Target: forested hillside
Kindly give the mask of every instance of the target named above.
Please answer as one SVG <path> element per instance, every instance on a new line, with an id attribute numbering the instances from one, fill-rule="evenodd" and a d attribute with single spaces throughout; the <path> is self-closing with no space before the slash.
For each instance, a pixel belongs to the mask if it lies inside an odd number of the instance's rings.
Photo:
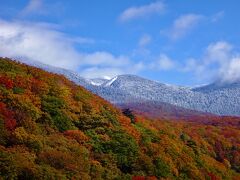
<path id="1" fill-rule="evenodd" d="M 64 77 L 6 59 L 0 58 L 0 179 L 81 179 L 85 180 L 92 179 L 145 179 L 200 179 L 240 179 L 240 131 L 238 119 L 227 118 L 225 123 L 221 122 L 207 123 L 209 124 L 179 121 L 146 119 L 135 114 L 130 117 L 124 115 L 117 109 L 101 98 L 74 84 Z"/>

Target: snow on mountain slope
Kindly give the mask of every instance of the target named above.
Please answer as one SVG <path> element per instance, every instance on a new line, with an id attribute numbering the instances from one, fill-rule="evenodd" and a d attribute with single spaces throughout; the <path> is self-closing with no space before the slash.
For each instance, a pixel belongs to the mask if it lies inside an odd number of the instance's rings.
<path id="1" fill-rule="evenodd" d="M 175 86 L 164 84 L 154 81 L 149 80 L 133 75 L 121 75 L 109 81 L 110 86 L 107 87 L 103 85 L 98 88 L 95 93 L 99 95 L 112 102 L 124 103 L 144 101 L 149 101 L 163 103 L 167 103 L 181 107 L 194 110 L 218 114 L 223 115 L 240 115 L 240 83 L 227 84 L 223 85 L 211 84 L 207 86 L 200 87 L 191 89 L 191 88 Z M 116 93 L 120 93 L 125 98 L 120 98 Z"/>
<path id="2" fill-rule="evenodd" d="M 231 83 L 225 82 L 226 83 L 220 82 L 216 82 L 211 84 L 198 87 L 191 89 L 194 91 L 206 93 L 212 92 L 217 90 L 217 91 L 221 90 L 232 89 L 240 88 L 240 79 L 239 81 Z"/>
<path id="3" fill-rule="evenodd" d="M 240 115 L 240 82 L 228 83 L 221 83 L 215 82 L 215 83 L 205 86 L 193 89 L 193 92 L 201 93 L 205 96 L 207 100 L 207 104 L 209 111 L 213 112 L 213 110 L 216 114 L 231 115 Z"/>
<path id="4" fill-rule="evenodd" d="M 99 86 L 103 84 L 109 80 L 109 78 L 93 78 L 95 79 L 91 79 L 89 80 L 91 84 L 95 86 Z"/>
<path id="5" fill-rule="evenodd" d="M 103 86 L 108 87 L 106 86 L 111 86 L 114 82 L 115 81 L 117 80 L 118 76 L 117 76 L 113 78 L 109 81 L 103 84 Z"/>

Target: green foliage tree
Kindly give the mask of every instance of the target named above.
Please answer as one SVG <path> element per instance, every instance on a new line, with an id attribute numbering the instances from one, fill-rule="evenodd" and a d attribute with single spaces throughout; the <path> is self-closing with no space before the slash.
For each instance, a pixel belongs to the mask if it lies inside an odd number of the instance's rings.
<path id="1" fill-rule="evenodd" d="M 156 158 L 154 161 L 155 168 L 154 173 L 158 178 L 163 177 L 165 178 L 171 175 L 171 173 L 170 168 L 166 162 L 165 162 L 160 158 Z"/>

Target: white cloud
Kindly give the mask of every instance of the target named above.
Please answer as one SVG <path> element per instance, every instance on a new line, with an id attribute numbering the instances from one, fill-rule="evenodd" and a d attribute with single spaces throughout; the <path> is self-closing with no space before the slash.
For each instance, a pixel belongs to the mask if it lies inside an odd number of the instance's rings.
<path id="1" fill-rule="evenodd" d="M 8 57 L 13 58 L 19 57 L 41 62 L 50 65 L 64 68 L 82 72 L 82 75 L 89 77 L 96 77 L 101 74 L 103 75 L 114 76 L 121 73 L 132 73 L 136 72 L 140 70 L 139 65 L 134 63 L 126 56 L 121 55 L 119 56 L 115 56 L 108 52 L 97 52 L 89 53 L 79 52 L 75 47 L 75 43 L 90 43 L 91 39 L 80 37 L 73 38 L 59 31 L 57 26 L 51 24 L 41 23 L 30 23 L 17 21 L 11 22 L 0 20 L 0 56 Z"/>
<path id="2" fill-rule="evenodd" d="M 165 54 L 160 54 L 160 56 L 152 63 L 151 63 L 149 67 L 151 68 L 149 69 L 163 70 L 165 71 L 170 70 L 176 67 L 176 65 L 175 61 L 174 61 Z"/>
<path id="3" fill-rule="evenodd" d="M 217 22 L 224 17 L 225 13 L 224 11 L 220 11 L 218 12 L 211 17 L 211 21 L 213 22 Z"/>
<path id="4" fill-rule="evenodd" d="M 12 22 L 0 21 L 0 55 L 10 57 L 24 57 L 41 62 L 52 65 L 62 67 L 73 69 L 79 64 L 78 60 L 81 58 L 81 54 L 80 54 L 74 49 L 73 45 L 69 40 L 65 38 L 65 35 L 52 28 L 50 24 L 50 26 L 38 24 L 33 24 L 18 22 Z"/>
<path id="5" fill-rule="evenodd" d="M 209 45 L 206 51 L 206 56 L 204 59 L 205 65 L 209 67 L 210 65 L 210 67 L 214 65 L 217 67 L 217 78 L 223 81 L 232 82 L 239 80 L 240 80 L 240 56 L 239 54 L 234 52 L 234 50 L 233 45 L 229 44 L 228 42 L 220 41 L 219 42 L 213 43 Z"/>
<path id="6" fill-rule="evenodd" d="M 165 70 L 169 70 L 174 68 L 175 66 L 175 65 L 174 61 L 164 54 L 161 54 L 159 60 L 158 59 L 159 69 Z"/>
<path id="7" fill-rule="evenodd" d="M 205 64 L 211 63 L 214 62 L 225 63 L 227 59 L 228 59 L 231 54 L 232 49 L 233 49 L 232 45 L 224 41 L 219 41 L 215 43 L 211 43 L 206 49 L 205 56 Z"/>
<path id="8" fill-rule="evenodd" d="M 201 71 L 200 65 L 197 63 L 197 60 L 193 58 L 189 58 L 184 65 L 180 70 L 184 72 L 196 71 L 195 72 L 197 75 L 199 71 L 200 73 Z"/>
<path id="9" fill-rule="evenodd" d="M 29 17 L 27 18 L 38 15 L 43 16 L 48 16 L 59 17 L 57 18 L 62 17 L 63 14 L 65 10 L 65 8 L 64 4 L 60 1 L 56 1 L 38 0 L 28 0 L 28 2 L 24 8 L 19 12 L 18 17 L 19 18 L 24 18 Z"/>
<path id="10" fill-rule="evenodd" d="M 100 59 L 104 56 L 105 53 L 102 54 L 97 53 L 92 56 L 93 55 L 89 55 L 84 59 L 86 60 L 90 59 L 88 60 L 92 61 L 93 64 L 94 65 L 83 69 L 79 74 L 87 78 L 102 78 L 109 77 L 111 78 L 117 75 L 126 74 L 135 74 L 142 70 L 146 69 L 146 66 L 141 62 L 136 63 L 134 64 L 129 62 L 129 60 L 122 57 L 115 57 L 107 53 L 106 56 L 111 56 L 111 59 L 109 60 L 107 65 L 103 65 L 107 62 L 103 62 L 102 64 L 96 64 L 94 63 L 96 58 L 99 59 Z M 118 60 L 122 60 L 123 63 L 118 65 L 117 65 L 113 63 L 120 62 L 120 61 Z"/>
<path id="11" fill-rule="evenodd" d="M 150 35 L 146 34 L 144 34 L 140 39 L 138 43 L 138 46 L 143 47 L 147 45 L 152 41 L 152 37 Z"/>
<path id="12" fill-rule="evenodd" d="M 34 13 L 37 11 L 38 11 L 42 8 L 43 4 L 43 0 L 30 0 L 26 7 L 22 10 L 20 14 L 24 16 L 29 14 Z"/>
<path id="13" fill-rule="evenodd" d="M 122 69 L 118 68 L 106 68 L 108 67 L 104 68 L 95 67 L 85 68 L 82 72 L 80 72 L 81 77 L 82 76 L 90 79 L 93 78 L 101 78 L 108 77 L 112 78 L 113 77 L 121 74 L 125 74 L 125 73 Z"/>
<path id="14" fill-rule="evenodd" d="M 240 80 L 240 56 L 238 53 L 234 52 L 234 49 L 232 45 L 227 42 L 223 41 L 217 41 L 219 42 L 212 43 L 207 47 L 204 54 L 202 58 L 198 59 L 189 59 L 183 69 L 185 71 L 190 71 L 194 72 L 197 76 L 199 78 L 205 80 L 219 80 L 223 82 L 234 82 Z"/>
<path id="15" fill-rule="evenodd" d="M 174 21 L 172 27 L 164 31 L 163 30 L 163 34 L 166 34 L 170 39 L 175 40 L 179 39 L 183 37 L 191 31 L 200 21 L 203 17 L 202 15 L 194 14 L 187 14 L 179 17 Z"/>
<path id="16" fill-rule="evenodd" d="M 229 62 L 227 67 L 226 70 L 223 66 L 220 72 L 220 74 L 222 74 L 224 79 L 223 80 L 223 81 L 232 82 L 239 80 L 240 80 L 240 56 L 235 56 L 237 57 L 232 57 L 231 61 Z"/>
<path id="17" fill-rule="evenodd" d="M 130 64 L 130 60 L 125 56 L 120 56 L 116 57 L 111 54 L 107 52 L 95 52 L 91 54 L 87 54 L 82 58 L 82 62 L 85 64 L 96 66 L 96 65 L 101 66 L 106 66 L 119 67 L 123 67 L 129 64 Z"/>
<path id="18" fill-rule="evenodd" d="M 81 60 L 82 60 L 83 66 L 87 66 L 79 73 L 83 76 L 89 78 L 107 77 L 111 77 L 111 78 L 117 75 L 124 74 L 129 74 L 129 73 L 133 74 L 138 72 L 142 70 L 142 68 L 141 63 L 135 63 L 137 64 L 132 63 L 130 59 L 126 56 L 115 56 L 110 53 L 106 52 L 95 52 L 93 53 L 84 55 Z"/>
<path id="19" fill-rule="evenodd" d="M 137 7 L 132 7 L 127 9 L 120 15 L 119 20 L 122 22 L 124 22 L 139 18 L 141 18 L 155 14 L 159 14 L 163 13 L 165 9 L 165 5 L 164 3 L 160 1 L 157 1 L 150 4 L 145 5 Z"/>

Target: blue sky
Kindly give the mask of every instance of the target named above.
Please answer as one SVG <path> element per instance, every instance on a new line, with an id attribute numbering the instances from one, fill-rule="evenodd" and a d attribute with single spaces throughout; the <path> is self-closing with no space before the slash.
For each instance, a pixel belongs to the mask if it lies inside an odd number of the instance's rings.
<path id="1" fill-rule="evenodd" d="M 240 26 L 239 22 L 240 14 L 239 8 L 240 2 L 236 0 L 219 0 L 203 1 L 187 0 L 183 1 L 175 0 L 170 1 L 146 0 L 123 0 L 119 1 L 111 0 L 73 0 L 69 1 L 57 0 L 2 0 L 0 8 L 0 56 L 28 58 L 52 65 L 71 69 L 78 72 L 84 77 L 91 78 L 108 76 L 113 77 L 119 74 L 135 74 L 165 83 L 183 85 L 195 85 L 208 83 L 216 80 L 227 81 L 235 81 L 240 79 Z"/>

